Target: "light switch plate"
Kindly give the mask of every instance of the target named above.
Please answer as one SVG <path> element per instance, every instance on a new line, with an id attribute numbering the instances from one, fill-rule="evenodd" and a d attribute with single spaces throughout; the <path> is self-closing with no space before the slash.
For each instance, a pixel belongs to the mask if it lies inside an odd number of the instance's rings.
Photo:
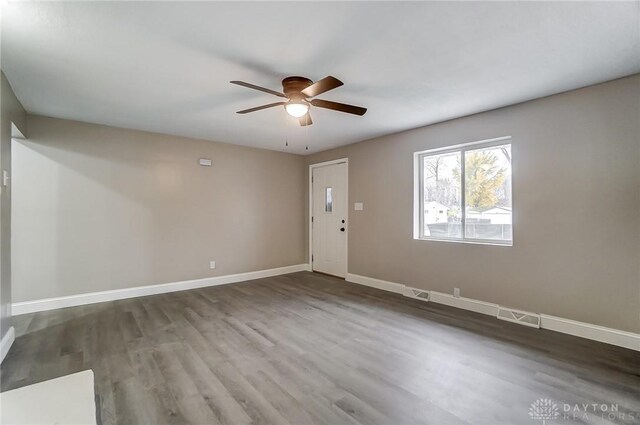
<path id="1" fill-rule="evenodd" d="M 9 176 L 7 171 L 5 170 L 3 170 L 3 186 L 8 186 L 9 180 Z"/>
<path id="2" fill-rule="evenodd" d="M 199 165 L 204 166 L 212 166 L 212 160 L 210 159 L 204 158 L 200 158 L 199 161 Z"/>
<path id="3" fill-rule="evenodd" d="M 364 209 L 363 204 L 362 202 L 358 202 L 354 203 L 354 210 L 357 211 L 362 211 Z"/>

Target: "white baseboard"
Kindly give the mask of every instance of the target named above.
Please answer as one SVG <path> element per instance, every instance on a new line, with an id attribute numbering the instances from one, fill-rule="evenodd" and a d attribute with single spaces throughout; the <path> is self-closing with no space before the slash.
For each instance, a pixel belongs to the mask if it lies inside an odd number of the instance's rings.
<path id="1" fill-rule="evenodd" d="M 0 364 L 2 362 L 9 351 L 12 345 L 15 340 L 15 330 L 13 326 L 8 329 L 8 331 L 0 341 Z"/>
<path id="2" fill-rule="evenodd" d="M 540 327 L 546 329 L 610 344 L 635 350 L 640 352 L 640 334 L 600 326 L 553 316 L 541 314 L 541 322 Z"/>
<path id="3" fill-rule="evenodd" d="M 462 297 L 455 297 L 451 294 L 447 294 L 434 291 L 430 291 L 430 301 L 458 308 L 488 315 L 496 317 L 499 306 L 496 304 L 486 302 L 474 299 Z"/>
<path id="4" fill-rule="evenodd" d="M 540 328 L 550 330 L 635 350 L 640 352 L 640 334 L 615 329 L 548 315 L 541 314 Z M 500 305 L 468 298 L 459 297 L 434 291 L 429 291 L 429 301 L 476 312 L 496 317 Z M 395 293 L 404 294 L 405 285 L 398 283 L 348 273 L 346 277 L 347 281 Z"/>
<path id="5" fill-rule="evenodd" d="M 396 293 L 403 294 L 405 285 L 388 281 L 372 278 L 355 274 L 347 273 L 345 280 L 350 282 L 359 284 Z"/>
<path id="6" fill-rule="evenodd" d="M 30 301 L 12 303 L 12 314 L 17 315 L 62 308 L 117 300 L 186 290 L 233 283 L 269 277 L 303 271 L 310 271 L 310 264 L 297 264 L 299 265 L 288 266 L 264 270 L 192 280 L 136 287 L 89 293 Z"/>

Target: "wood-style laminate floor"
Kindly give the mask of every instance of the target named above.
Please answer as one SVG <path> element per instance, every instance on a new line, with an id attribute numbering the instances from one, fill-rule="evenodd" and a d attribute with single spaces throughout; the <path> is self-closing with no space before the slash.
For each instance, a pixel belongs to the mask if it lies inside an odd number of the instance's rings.
<path id="1" fill-rule="evenodd" d="M 415 300 L 307 272 L 221 286 L 24 315 L 14 318 L 17 338 L 1 368 L 1 387 L 3 391 L 87 369 L 93 369 L 100 421 L 104 424 L 381 424 L 543 424 L 529 416 L 531 404 L 541 398 L 553 400 L 560 415 L 545 422 L 549 425 L 564 423 L 640 423 L 640 353 L 549 331 L 533 329 L 441 305 Z M 570 417 L 565 416 L 565 405 L 571 406 Z"/>

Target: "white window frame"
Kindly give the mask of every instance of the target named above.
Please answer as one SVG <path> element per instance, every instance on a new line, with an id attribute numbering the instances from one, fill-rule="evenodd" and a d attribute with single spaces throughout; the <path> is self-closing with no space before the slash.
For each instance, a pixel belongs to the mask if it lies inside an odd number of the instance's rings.
<path id="1" fill-rule="evenodd" d="M 511 240 L 497 240 L 489 239 L 465 238 L 466 224 L 465 181 L 465 167 L 461 166 L 461 212 L 462 238 L 454 238 L 432 237 L 424 235 L 424 214 L 423 210 L 424 206 L 424 174 L 423 159 L 429 156 L 450 153 L 460 153 L 461 157 L 461 164 L 465 165 L 465 154 L 467 151 L 506 145 L 508 144 L 512 146 L 512 163 L 513 161 L 513 148 L 511 136 L 505 136 L 496 138 L 478 141 L 422 151 L 414 152 L 414 230 L 413 238 L 417 240 L 444 242 L 456 242 L 460 243 L 505 246 L 513 246 L 514 234 L 514 217 L 513 192 L 511 197 L 512 201 L 512 236 Z M 511 187 L 513 187 L 513 168 L 512 166 L 511 181 Z"/>

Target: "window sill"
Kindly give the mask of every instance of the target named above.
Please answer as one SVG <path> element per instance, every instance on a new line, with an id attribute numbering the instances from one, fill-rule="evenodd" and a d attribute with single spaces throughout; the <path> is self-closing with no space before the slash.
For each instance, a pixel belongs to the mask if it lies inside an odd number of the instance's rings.
<path id="1" fill-rule="evenodd" d="M 456 239 L 437 238 L 417 237 L 419 238 L 414 237 L 414 240 L 426 241 L 435 242 L 445 242 L 466 244 L 477 245 L 487 245 L 496 246 L 509 247 L 513 246 L 513 241 L 507 241 L 485 240 Z"/>

